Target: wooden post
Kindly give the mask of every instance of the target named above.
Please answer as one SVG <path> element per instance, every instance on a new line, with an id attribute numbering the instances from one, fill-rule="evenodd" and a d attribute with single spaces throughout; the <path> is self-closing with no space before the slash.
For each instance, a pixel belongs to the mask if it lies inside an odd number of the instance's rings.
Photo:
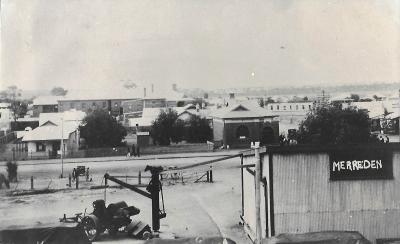
<path id="1" fill-rule="evenodd" d="M 261 181 L 261 163 L 260 159 L 259 146 L 254 146 L 255 152 L 256 165 L 255 180 L 255 196 L 256 224 L 256 238 L 255 243 L 257 244 L 261 244 L 262 235 L 261 224 L 261 213 L 260 209 L 261 199 L 260 189 Z"/>
<path id="2" fill-rule="evenodd" d="M 140 186 L 141 182 L 141 171 L 139 171 L 138 176 L 138 183 Z"/>
<path id="3" fill-rule="evenodd" d="M 79 177 L 77 174 L 76 179 L 76 189 L 80 188 L 79 187 Z"/>
<path id="4" fill-rule="evenodd" d="M 32 175 L 31 177 L 31 190 L 35 189 L 34 188 L 34 180 Z"/>
<path id="5" fill-rule="evenodd" d="M 210 182 L 209 176 L 209 172 L 211 171 L 207 171 L 206 174 L 207 182 Z"/>
<path id="6" fill-rule="evenodd" d="M 71 187 L 71 174 L 69 174 L 69 181 L 68 186 Z"/>
<path id="7" fill-rule="evenodd" d="M 209 173 L 210 171 L 209 175 L 211 176 L 209 176 L 211 184 L 212 182 L 213 184 L 213 177 L 212 166 L 210 166 L 210 170 Z"/>

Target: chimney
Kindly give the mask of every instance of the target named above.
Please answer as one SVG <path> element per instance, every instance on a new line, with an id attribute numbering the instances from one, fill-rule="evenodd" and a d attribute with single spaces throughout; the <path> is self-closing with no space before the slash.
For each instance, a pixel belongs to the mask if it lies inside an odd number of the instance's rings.
<path id="1" fill-rule="evenodd" d="M 144 97 L 146 97 L 146 88 L 144 88 Z"/>
<path id="2" fill-rule="evenodd" d="M 175 83 L 171 85 L 173 86 L 172 87 L 173 91 L 177 91 L 177 84 Z"/>
<path id="3" fill-rule="evenodd" d="M 235 98 L 235 94 L 233 93 L 229 93 L 229 97 L 230 99 L 234 99 Z"/>

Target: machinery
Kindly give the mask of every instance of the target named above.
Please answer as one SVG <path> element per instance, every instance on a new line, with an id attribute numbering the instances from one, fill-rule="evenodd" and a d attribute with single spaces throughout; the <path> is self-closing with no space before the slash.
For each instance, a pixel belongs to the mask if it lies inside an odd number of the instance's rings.
<path id="1" fill-rule="evenodd" d="M 97 200 L 93 202 L 93 213 L 92 213 L 81 218 L 81 220 L 78 226 L 82 227 L 82 228 L 90 241 L 94 241 L 99 235 L 107 230 L 110 235 L 114 236 L 119 231 L 128 233 L 130 236 L 134 231 L 138 229 L 139 221 L 132 221 L 131 216 L 139 214 L 140 210 L 133 206 L 129 206 L 123 201 L 115 203 L 109 204 L 106 208 L 104 200 Z M 143 239 L 149 239 L 151 235 L 150 234 L 150 228 L 147 224 L 140 231 L 136 233 L 136 236 Z"/>
<path id="2" fill-rule="evenodd" d="M 153 231 L 158 232 L 160 228 L 160 219 L 165 218 L 166 216 L 164 205 L 162 189 L 162 185 L 160 179 L 160 174 L 163 170 L 163 167 L 146 166 L 145 171 L 150 171 L 151 175 L 151 179 L 146 189 L 147 192 L 142 190 L 135 186 L 122 181 L 106 173 L 104 176 L 107 186 L 107 179 L 114 182 L 135 192 L 152 200 L 152 225 Z M 160 191 L 161 193 L 163 210 L 160 209 Z"/>
<path id="3" fill-rule="evenodd" d="M 125 201 L 109 204 L 106 208 L 105 200 L 97 200 L 93 202 L 93 213 L 86 215 L 86 209 L 84 216 L 80 213 L 74 217 L 66 218 L 65 213 L 63 218 L 60 219 L 61 222 L 77 222 L 78 226 L 82 228 L 90 241 L 94 241 L 102 233 L 107 231 L 110 235 L 114 235 L 118 232 L 125 232 L 138 238 L 143 239 L 148 239 L 152 236 L 150 227 L 146 224 L 140 221 L 131 219 L 131 217 L 139 214 L 140 210 L 133 206 L 128 206 Z M 160 181 L 160 173 L 164 169 L 161 167 L 146 166 L 145 171 L 150 171 L 151 175 L 151 180 L 146 188 L 147 192 L 141 189 L 137 186 L 126 183 L 107 173 L 104 176 L 106 189 L 108 186 L 107 181 L 109 180 L 116 183 L 152 200 L 152 228 L 154 232 L 158 232 L 160 228 L 160 219 L 165 218 L 166 216 L 164 205 L 162 190 L 162 185 Z M 163 209 L 160 211 L 160 191 L 161 193 Z"/>

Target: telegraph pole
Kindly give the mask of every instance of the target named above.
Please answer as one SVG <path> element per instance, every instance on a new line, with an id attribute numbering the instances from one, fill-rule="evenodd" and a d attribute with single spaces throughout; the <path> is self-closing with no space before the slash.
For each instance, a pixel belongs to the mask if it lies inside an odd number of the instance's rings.
<path id="1" fill-rule="evenodd" d="M 63 178 L 63 158 L 64 150 L 63 135 L 63 118 L 61 118 L 61 141 L 60 146 L 61 162 L 61 174 L 60 178 Z"/>

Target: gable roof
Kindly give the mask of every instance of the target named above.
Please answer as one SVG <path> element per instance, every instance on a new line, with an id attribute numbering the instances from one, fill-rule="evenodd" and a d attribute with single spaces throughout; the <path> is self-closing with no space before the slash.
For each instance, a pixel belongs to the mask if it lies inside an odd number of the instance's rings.
<path id="1" fill-rule="evenodd" d="M 78 128 L 76 124 L 71 122 L 71 123 L 68 122 L 64 123 L 63 128 L 50 122 L 51 123 L 46 123 L 36 128 L 31 131 L 29 131 L 23 136 L 22 141 L 26 142 L 31 141 L 50 141 L 55 140 L 68 139 L 69 135 L 73 132 L 77 130 Z"/>
<path id="2" fill-rule="evenodd" d="M 271 114 L 268 110 L 267 110 L 263 108 L 255 106 L 249 103 L 247 104 L 241 103 L 237 103 L 239 104 L 234 104 L 214 110 L 212 114 L 212 117 L 224 119 L 233 118 L 256 118 L 275 117 L 279 117 L 276 115 Z"/>

